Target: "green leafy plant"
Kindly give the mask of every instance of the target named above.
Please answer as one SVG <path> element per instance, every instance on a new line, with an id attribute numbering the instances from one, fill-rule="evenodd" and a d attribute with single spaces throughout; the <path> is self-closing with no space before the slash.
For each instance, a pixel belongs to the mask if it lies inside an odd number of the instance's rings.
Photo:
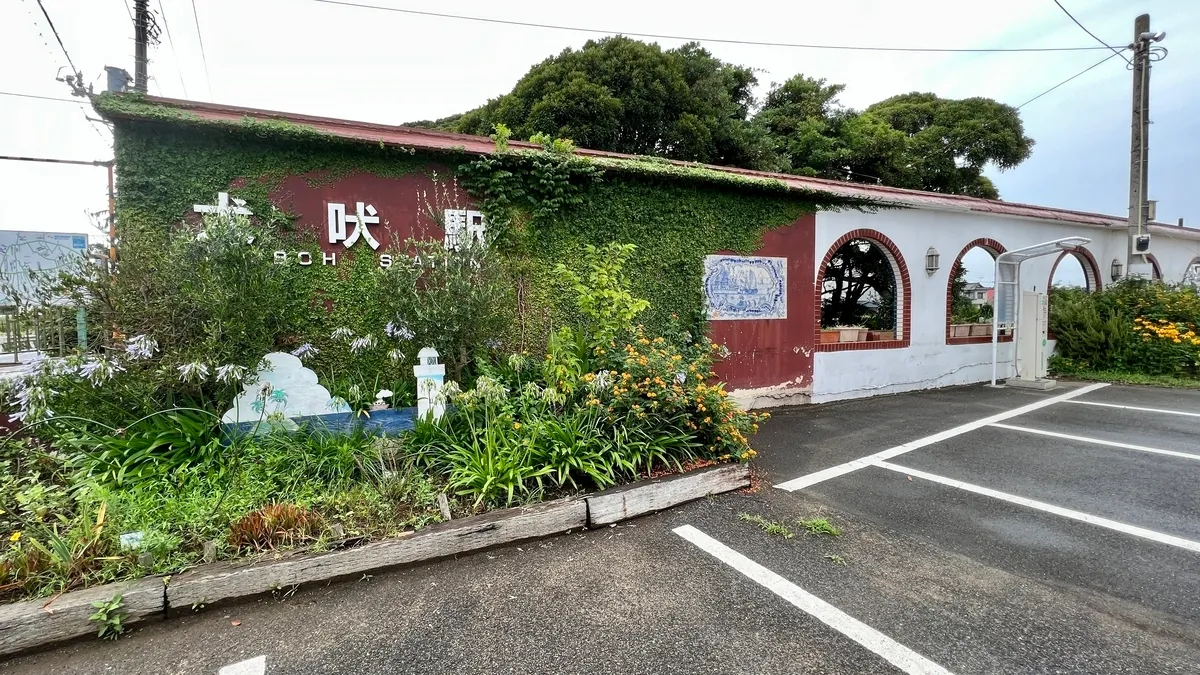
<path id="1" fill-rule="evenodd" d="M 798 519 L 795 524 L 804 529 L 806 534 L 817 535 L 840 536 L 841 530 L 826 519 L 822 517 L 816 517 L 805 519 Z"/>
<path id="2" fill-rule="evenodd" d="M 124 610 L 124 603 L 122 594 L 118 594 L 106 601 L 94 601 L 91 606 L 97 610 L 88 619 L 99 624 L 98 638 L 117 640 L 125 630 L 124 620 L 129 616 Z"/>
<path id="3" fill-rule="evenodd" d="M 784 523 L 776 521 L 771 521 L 760 515 L 745 513 L 740 513 L 739 518 L 744 521 L 750 522 L 756 525 L 766 533 L 775 536 L 779 536 L 785 539 L 790 539 L 794 537 L 794 533 Z"/>
<path id="4" fill-rule="evenodd" d="M 637 246 L 630 244 L 611 243 L 602 248 L 590 245 L 585 245 L 583 258 L 585 269 L 581 275 L 561 263 L 555 269 L 559 278 L 573 290 L 577 307 L 584 320 L 583 330 L 590 347 L 602 346 L 615 340 L 632 326 L 637 315 L 649 307 L 649 302 L 632 294 L 624 269 Z"/>

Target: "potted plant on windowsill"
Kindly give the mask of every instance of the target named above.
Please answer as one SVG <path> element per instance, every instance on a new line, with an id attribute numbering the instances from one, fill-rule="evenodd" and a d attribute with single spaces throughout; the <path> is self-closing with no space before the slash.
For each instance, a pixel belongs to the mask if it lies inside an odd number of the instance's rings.
<path id="1" fill-rule="evenodd" d="M 843 326 L 839 325 L 832 328 L 839 332 L 839 342 L 848 342 L 865 341 L 867 328 L 859 326 Z"/>
<path id="2" fill-rule="evenodd" d="M 971 333 L 971 324 L 951 324 L 951 337 L 969 337 Z"/>
<path id="3" fill-rule="evenodd" d="M 840 340 L 840 331 L 836 329 L 822 329 L 820 342 L 821 344 L 834 343 L 838 343 Z"/>
<path id="4" fill-rule="evenodd" d="M 895 339 L 895 330 L 874 330 L 869 332 L 868 339 L 871 341 L 887 341 Z"/>
<path id="5" fill-rule="evenodd" d="M 976 323 L 970 325 L 969 336 L 990 336 L 992 331 L 992 323 Z"/>

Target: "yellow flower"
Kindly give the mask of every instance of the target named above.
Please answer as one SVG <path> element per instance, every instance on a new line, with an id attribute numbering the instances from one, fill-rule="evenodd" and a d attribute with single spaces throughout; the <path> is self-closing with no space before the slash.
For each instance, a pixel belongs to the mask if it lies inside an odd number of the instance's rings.
<path id="1" fill-rule="evenodd" d="M 21 537 L 22 533 L 20 531 L 16 531 L 11 534 L 10 539 L 9 537 L 10 542 L 18 542 Z"/>
<path id="2" fill-rule="evenodd" d="M 656 397 L 656 393 L 654 392 L 647 392 L 646 396 L 650 398 L 654 398 Z"/>
<path id="3" fill-rule="evenodd" d="M 514 422 L 513 427 L 514 430 L 518 430 L 521 428 L 521 424 L 518 422 Z"/>

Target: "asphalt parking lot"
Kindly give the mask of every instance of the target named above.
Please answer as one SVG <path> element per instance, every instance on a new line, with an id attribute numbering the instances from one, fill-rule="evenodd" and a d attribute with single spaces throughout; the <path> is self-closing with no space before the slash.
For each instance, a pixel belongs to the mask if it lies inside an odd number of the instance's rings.
<path id="1" fill-rule="evenodd" d="M 1051 392 L 965 387 L 780 411 L 759 433 L 758 491 L 715 497 L 613 528 L 569 535 L 222 608 L 139 628 L 131 638 L 112 643 L 84 642 L 0 664 L 0 670 L 17 673 L 627 673 L 1198 673 L 1200 661 L 1200 392 L 1066 384 Z M 824 517 L 841 529 L 840 536 L 805 534 L 796 519 Z M 786 525 L 794 537 L 766 533 L 742 514 Z"/>

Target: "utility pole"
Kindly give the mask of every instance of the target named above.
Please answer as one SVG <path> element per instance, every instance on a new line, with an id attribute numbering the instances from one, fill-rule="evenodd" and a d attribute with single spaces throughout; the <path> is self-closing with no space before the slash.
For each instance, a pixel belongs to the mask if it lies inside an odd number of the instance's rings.
<path id="1" fill-rule="evenodd" d="M 1135 18 L 1133 42 L 1130 46 L 1134 53 L 1132 64 L 1133 85 L 1132 96 L 1130 178 L 1128 224 L 1127 276 L 1151 276 L 1152 267 L 1145 254 L 1149 250 L 1150 240 L 1147 226 L 1150 221 L 1150 204 L 1147 198 L 1149 164 L 1148 159 L 1149 113 L 1149 85 L 1151 66 L 1151 43 L 1161 41 L 1166 33 L 1150 33 L 1150 15 L 1144 14 Z"/>
<path id="2" fill-rule="evenodd" d="M 134 24 L 135 34 L 135 66 L 134 91 L 143 94 L 147 92 L 148 77 L 147 72 L 148 57 L 147 55 L 149 35 L 148 24 L 149 15 L 148 8 L 148 0 L 134 0 L 135 10 Z"/>

